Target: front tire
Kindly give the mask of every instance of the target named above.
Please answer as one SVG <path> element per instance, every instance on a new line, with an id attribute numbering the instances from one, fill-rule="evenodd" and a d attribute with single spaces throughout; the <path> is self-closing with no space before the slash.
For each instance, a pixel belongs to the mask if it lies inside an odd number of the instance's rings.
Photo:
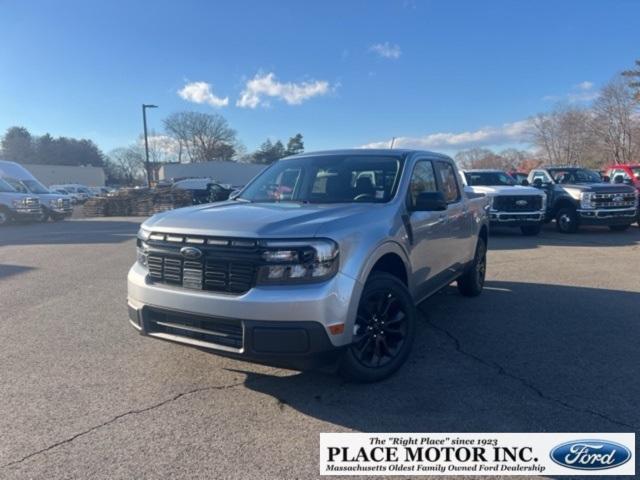
<path id="1" fill-rule="evenodd" d="M 610 225 L 609 228 L 612 231 L 619 232 L 626 231 L 631 225 L 632 224 L 628 224 L 624 225 Z"/>
<path id="2" fill-rule="evenodd" d="M 459 291 L 463 296 L 472 297 L 478 296 L 482 292 L 485 280 L 487 263 L 486 256 L 487 248 L 484 239 L 479 238 L 477 244 L 476 250 L 473 262 L 462 276 L 457 279 L 457 286 Z"/>
<path id="3" fill-rule="evenodd" d="M 541 225 L 528 225 L 526 226 L 522 226 L 520 227 L 521 231 L 524 236 L 534 236 L 538 235 L 541 231 Z"/>
<path id="4" fill-rule="evenodd" d="M 576 210 L 573 208 L 561 208 L 557 213 L 555 218 L 556 222 L 556 227 L 559 232 L 567 234 L 573 233 L 577 232 L 578 228 L 578 216 Z"/>
<path id="5" fill-rule="evenodd" d="M 0 226 L 8 225 L 7 224 L 11 222 L 11 217 L 9 213 L 5 208 L 1 207 L 0 208 Z"/>
<path id="6" fill-rule="evenodd" d="M 385 273 L 373 273 L 368 280 L 363 291 L 359 305 L 353 333 L 353 342 L 343 353 L 339 366 L 339 374 L 350 381 L 365 383 L 381 381 L 396 372 L 406 360 L 410 352 L 415 335 L 416 311 L 413 300 L 404 284 L 395 276 Z"/>

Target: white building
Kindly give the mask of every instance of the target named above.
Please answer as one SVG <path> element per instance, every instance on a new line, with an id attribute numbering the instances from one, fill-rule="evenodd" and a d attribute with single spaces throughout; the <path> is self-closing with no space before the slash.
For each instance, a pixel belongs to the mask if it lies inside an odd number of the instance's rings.
<path id="1" fill-rule="evenodd" d="M 105 186 L 105 175 L 104 170 L 100 167 L 84 166 L 50 165 L 22 164 L 28 170 L 42 183 L 47 186 L 57 184 L 81 184 L 87 186 Z"/>
<path id="2" fill-rule="evenodd" d="M 159 169 L 159 180 L 165 180 L 195 177 L 209 177 L 220 183 L 235 185 L 245 185 L 254 177 L 262 171 L 267 166 L 257 164 L 232 162 L 226 161 L 214 161 L 210 162 L 181 164 L 174 163 L 162 165 Z"/>

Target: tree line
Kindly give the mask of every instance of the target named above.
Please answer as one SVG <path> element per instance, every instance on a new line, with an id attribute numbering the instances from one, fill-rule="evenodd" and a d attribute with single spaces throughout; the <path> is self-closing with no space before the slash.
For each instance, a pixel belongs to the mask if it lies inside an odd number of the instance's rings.
<path id="1" fill-rule="evenodd" d="M 559 104 L 548 112 L 540 113 L 529 119 L 529 140 L 533 148 L 529 150 L 509 149 L 499 152 L 484 148 L 469 149 L 457 153 L 455 159 L 464 168 L 494 168 L 527 171 L 542 164 L 579 165 L 599 169 L 611 164 L 640 162 L 640 60 L 636 60 L 634 68 L 623 72 L 603 86 L 589 105 L 581 106 L 574 104 Z"/>
<path id="2" fill-rule="evenodd" d="M 290 138 L 286 145 L 280 140 L 267 139 L 254 153 L 248 153 L 237 137 L 237 133 L 222 115 L 186 111 L 170 114 L 163 122 L 164 132 L 151 131 L 148 136 L 150 166 L 155 169 L 164 163 L 196 163 L 210 161 L 232 161 L 265 164 L 269 164 L 283 157 L 304 152 L 303 136 L 300 132 Z M 55 138 L 48 134 L 34 137 L 25 127 L 16 126 L 8 128 L 0 143 L 0 158 L 26 164 L 89 166 L 103 167 L 109 183 L 127 185 L 145 183 L 145 160 L 144 139 L 142 134 L 136 142 L 128 146 L 117 148 L 105 155 L 91 140 L 62 137 Z"/>

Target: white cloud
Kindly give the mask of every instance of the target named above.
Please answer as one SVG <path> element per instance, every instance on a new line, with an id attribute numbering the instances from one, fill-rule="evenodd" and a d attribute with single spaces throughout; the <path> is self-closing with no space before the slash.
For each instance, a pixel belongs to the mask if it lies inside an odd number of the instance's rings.
<path id="1" fill-rule="evenodd" d="M 391 59 L 398 59 L 402 53 L 399 45 L 395 44 L 390 44 L 389 42 L 373 44 L 369 49 L 369 50 L 375 53 L 384 58 Z"/>
<path id="2" fill-rule="evenodd" d="M 420 137 L 397 137 L 394 144 L 394 148 L 437 149 L 464 149 L 490 145 L 494 146 L 528 142 L 529 120 L 523 120 L 510 123 L 506 123 L 501 126 L 488 126 L 474 131 L 456 132 L 444 132 L 428 134 Z M 388 148 L 390 143 L 388 139 L 384 141 L 374 142 L 362 146 L 362 148 Z"/>
<path id="3" fill-rule="evenodd" d="M 245 87 L 236 103 L 238 107 L 255 108 L 258 106 L 267 104 L 264 97 L 278 98 L 290 105 L 297 105 L 315 96 L 324 95 L 330 91 L 330 87 L 328 81 L 315 81 L 296 83 L 282 83 L 277 80 L 274 73 L 268 73 L 266 74 L 258 74 L 246 83 Z"/>
<path id="4" fill-rule="evenodd" d="M 187 83 L 182 89 L 177 92 L 179 96 L 185 100 L 195 103 L 202 104 L 207 104 L 213 107 L 223 107 L 228 105 L 229 101 L 228 97 L 221 98 L 213 94 L 211 84 L 202 81 L 196 82 Z"/>
<path id="5" fill-rule="evenodd" d="M 594 82 L 584 81 L 572 86 L 569 92 L 563 95 L 548 95 L 542 98 L 546 101 L 565 101 L 571 103 L 582 103 L 591 101 L 595 99 L 599 96 L 599 92 L 593 88 L 595 87 Z"/>

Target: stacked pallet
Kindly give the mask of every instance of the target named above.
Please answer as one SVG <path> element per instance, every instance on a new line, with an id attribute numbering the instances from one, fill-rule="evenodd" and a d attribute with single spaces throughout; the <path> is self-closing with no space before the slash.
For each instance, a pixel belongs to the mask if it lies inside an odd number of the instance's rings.
<path id="1" fill-rule="evenodd" d="M 156 213 L 181 207 L 192 205 L 193 199 L 190 191 L 167 188 L 160 188 L 156 189 L 129 189 L 121 190 L 112 196 L 91 198 L 83 205 L 83 213 L 84 217 L 107 216 L 150 216 Z"/>

